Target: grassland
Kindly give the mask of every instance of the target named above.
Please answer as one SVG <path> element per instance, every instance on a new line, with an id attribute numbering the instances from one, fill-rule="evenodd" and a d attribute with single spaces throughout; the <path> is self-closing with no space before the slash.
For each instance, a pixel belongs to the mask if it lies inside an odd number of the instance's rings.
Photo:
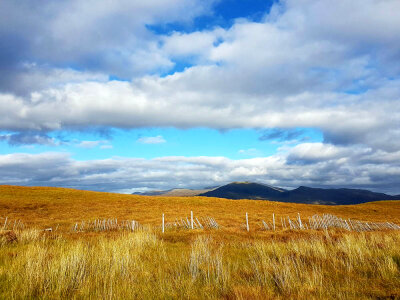
<path id="1" fill-rule="evenodd" d="M 400 295 L 400 235 L 398 231 L 348 232 L 341 230 L 294 230 L 260 231 L 259 223 L 273 215 L 294 217 L 299 213 L 305 218 L 314 214 L 330 213 L 341 217 L 376 222 L 388 221 L 400 224 L 400 201 L 386 201 L 350 206 L 327 206 L 278 203 L 265 201 L 231 200 L 196 197 L 191 198 L 123 195 L 52 188 L 27 188 L 8 186 L 0 186 L 0 216 L 22 220 L 26 225 L 26 229 L 13 232 L 14 236 L 0 230 L 0 299 L 25 299 L 30 298 L 99 299 L 288 299 L 398 299 Z M 133 219 L 148 226 L 134 233 L 121 231 L 73 233 L 70 229 L 74 222 L 104 218 Z M 197 216 L 213 216 L 222 227 L 218 230 L 169 230 L 162 234 L 159 228 L 162 212 L 166 217 L 166 221 L 189 215 L 192 209 Z M 242 229 L 245 211 L 250 215 L 250 233 Z M 42 229 L 58 226 L 58 231 L 46 232 Z"/>
<path id="2" fill-rule="evenodd" d="M 61 229 L 69 229 L 71 224 L 84 220 L 116 218 L 123 220 L 136 220 L 143 224 L 160 225 L 163 212 L 167 222 L 189 215 L 191 210 L 198 216 L 213 216 L 225 230 L 231 232 L 238 232 L 240 224 L 244 223 L 245 213 L 248 212 L 250 225 L 252 229 L 264 219 L 271 218 L 273 212 L 277 218 L 284 216 L 296 217 L 299 212 L 304 219 L 315 214 L 329 213 L 344 218 L 352 218 L 366 221 L 381 222 L 387 221 L 400 224 L 400 201 L 386 201 L 369 203 L 357 205 L 335 206 L 298 204 L 248 200 L 233 200 L 203 197 L 168 197 L 128 195 L 82 191 L 70 189 L 41 187 L 32 187 L 0 186 L 0 217 L 7 216 L 11 219 L 22 219 L 26 224 L 42 228 L 60 226 Z"/>

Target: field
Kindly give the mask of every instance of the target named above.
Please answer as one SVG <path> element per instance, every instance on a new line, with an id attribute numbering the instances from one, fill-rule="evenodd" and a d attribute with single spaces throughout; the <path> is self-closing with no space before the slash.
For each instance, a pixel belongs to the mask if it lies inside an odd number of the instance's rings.
<path id="1" fill-rule="evenodd" d="M 0 186 L 0 237 L 0 299 L 49 298 L 80 299 L 84 298 L 135 299 L 289 299 L 398 299 L 400 295 L 400 230 L 381 230 L 358 232 L 341 229 L 315 230 L 291 230 L 277 226 L 277 231 L 262 229 L 262 220 L 270 222 L 273 214 L 278 221 L 282 217 L 295 219 L 299 214 L 305 223 L 314 214 L 332 214 L 342 218 L 373 222 L 392 222 L 400 225 L 400 201 L 384 201 L 351 206 L 331 206 L 307 205 L 247 200 L 232 200 L 197 197 L 174 197 L 140 196 L 90 192 L 56 188 L 33 188 Z M 137 230 L 73 231 L 74 224 L 97 219 L 133 220 L 143 225 Z M 168 228 L 162 234 L 161 223 L 163 213 L 167 223 L 189 217 L 192 210 L 197 217 L 211 216 L 220 224 L 220 229 L 184 229 Z M 1 230 L 2 222 L 6 216 L 11 225 L 20 220 L 25 227 Z M 246 211 L 249 217 L 249 233 L 244 225 Z"/>

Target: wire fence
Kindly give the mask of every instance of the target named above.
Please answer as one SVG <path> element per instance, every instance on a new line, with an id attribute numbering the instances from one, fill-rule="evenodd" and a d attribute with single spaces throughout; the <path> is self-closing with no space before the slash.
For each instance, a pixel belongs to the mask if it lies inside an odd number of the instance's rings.
<path id="1" fill-rule="evenodd" d="M 373 222 L 342 218 L 331 214 L 313 215 L 307 218 L 301 218 L 299 212 L 296 217 L 290 216 L 276 216 L 274 212 L 271 218 L 261 220 L 261 225 L 257 217 L 258 226 L 256 230 L 268 231 L 289 230 L 315 230 L 340 229 L 359 232 L 366 231 L 393 230 L 400 230 L 400 226 L 392 222 Z M 165 214 L 162 214 L 161 224 L 153 226 L 140 223 L 136 220 L 124 220 L 120 221 L 116 218 L 108 219 L 99 219 L 75 222 L 70 228 L 70 232 L 94 232 L 117 231 L 131 231 L 131 232 L 151 229 L 161 230 L 163 234 L 167 230 L 186 230 L 219 229 L 223 227 L 212 216 L 194 216 L 193 211 L 191 211 L 189 216 L 174 219 L 174 221 L 165 222 Z M 26 225 L 20 220 L 11 220 L 7 217 L 0 217 L 0 230 L 7 231 L 14 231 L 26 229 Z M 240 224 L 241 229 L 249 231 L 254 222 L 251 222 L 251 217 L 246 211 L 245 218 L 245 223 Z M 52 227 L 43 229 L 45 231 L 57 231 L 59 225 L 53 229 Z"/>

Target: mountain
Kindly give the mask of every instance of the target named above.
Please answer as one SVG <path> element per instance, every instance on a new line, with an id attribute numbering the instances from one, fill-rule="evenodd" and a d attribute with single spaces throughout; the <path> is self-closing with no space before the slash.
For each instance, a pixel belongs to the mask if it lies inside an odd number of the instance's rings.
<path id="1" fill-rule="evenodd" d="M 200 196 L 217 197 L 221 198 L 236 199 L 268 199 L 272 198 L 281 197 L 282 193 L 286 192 L 286 190 L 262 184 L 258 183 L 246 182 L 233 182 L 210 191 L 200 194 Z"/>
<path id="2" fill-rule="evenodd" d="M 368 190 L 341 188 L 335 189 L 312 188 L 310 187 L 301 186 L 293 190 L 287 190 L 258 183 L 244 182 L 234 182 L 201 194 L 199 196 L 215 197 L 233 199 L 246 199 L 269 200 L 273 201 L 312 204 L 318 204 L 341 205 L 356 204 L 374 201 L 387 200 L 400 200 L 400 195 L 393 196 L 382 193 L 376 193 Z"/>
<path id="3" fill-rule="evenodd" d="M 294 190 L 289 191 L 288 197 L 297 200 L 294 202 L 309 203 L 334 204 L 356 204 L 374 201 L 385 200 L 399 200 L 400 197 L 388 195 L 383 193 L 376 193 L 368 190 L 354 189 L 343 188 L 333 189 L 312 188 L 303 186 L 301 186 Z"/>

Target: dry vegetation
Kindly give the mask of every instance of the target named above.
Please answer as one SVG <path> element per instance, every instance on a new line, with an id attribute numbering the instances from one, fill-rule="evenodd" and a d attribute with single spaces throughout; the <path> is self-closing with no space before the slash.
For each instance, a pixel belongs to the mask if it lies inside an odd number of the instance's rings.
<path id="1" fill-rule="evenodd" d="M 286 298 L 317 299 L 396 299 L 400 297 L 400 231 L 348 232 L 342 229 L 329 230 L 292 230 L 262 231 L 257 225 L 273 214 L 295 216 L 299 213 L 306 218 L 314 214 L 332 213 L 341 217 L 378 222 L 388 221 L 400 224 L 400 201 L 389 201 L 351 206 L 319 206 L 277 203 L 265 201 L 238 201 L 206 198 L 150 197 L 87 192 L 64 189 L 44 188 L 27 188 L 3 186 L 0 190 L 0 216 L 8 216 L 10 220 L 22 219 L 26 226 L 13 231 L 0 230 L 0 299 L 50 298 L 79 299 L 85 298 L 138 299 L 222 299 Z M 72 224 L 78 221 L 117 217 L 122 220 L 134 219 L 145 225 L 135 232 L 117 231 L 75 233 L 70 230 Z M 162 234 L 159 227 L 162 213 L 166 215 L 166 221 L 189 215 L 191 209 L 201 216 L 211 215 L 221 224 L 221 229 L 195 230 L 171 229 Z M 251 229 L 248 233 L 242 227 L 245 212 L 249 213 Z M 58 223 L 60 229 L 50 232 L 42 231 L 48 227 L 55 228 Z"/>
<path id="2" fill-rule="evenodd" d="M 189 243 L 181 243 L 171 236 L 163 238 L 151 232 L 118 233 L 111 237 L 101 236 L 93 238 L 68 239 L 53 233 L 45 235 L 36 230 L 25 230 L 17 233 L 18 241 L 4 242 L 0 249 L 0 298 L 6 299 L 37 298 L 54 298 L 161 299 L 175 298 L 208 299 L 299 298 L 307 299 L 316 298 L 355 299 L 400 296 L 400 236 L 395 233 L 362 233 L 337 235 L 317 232 L 285 241 L 278 238 L 223 242 L 208 234 L 191 235 Z"/>
<path id="3" fill-rule="evenodd" d="M 275 213 L 278 221 L 281 216 L 289 216 L 296 219 L 298 212 L 305 219 L 315 214 L 329 213 L 339 217 L 357 219 L 363 221 L 400 223 L 400 201 L 388 201 L 346 206 L 311 205 L 249 200 L 232 200 L 202 197 L 167 197 L 127 195 L 107 193 L 91 192 L 60 188 L 0 186 L 0 217 L 7 217 L 11 220 L 23 220 L 25 224 L 43 228 L 60 226 L 60 230 L 67 229 L 76 222 L 98 219 L 104 219 L 135 220 L 142 224 L 160 225 L 162 213 L 165 213 L 166 222 L 170 222 L 178 218 L 189 216 L 191 209 L 198 216 L 212 216 L 227 232 L 237 232 L 240 224 L 244 223 L 245 213 L 248 212 L 250 225 L 253 229 Z"/>

